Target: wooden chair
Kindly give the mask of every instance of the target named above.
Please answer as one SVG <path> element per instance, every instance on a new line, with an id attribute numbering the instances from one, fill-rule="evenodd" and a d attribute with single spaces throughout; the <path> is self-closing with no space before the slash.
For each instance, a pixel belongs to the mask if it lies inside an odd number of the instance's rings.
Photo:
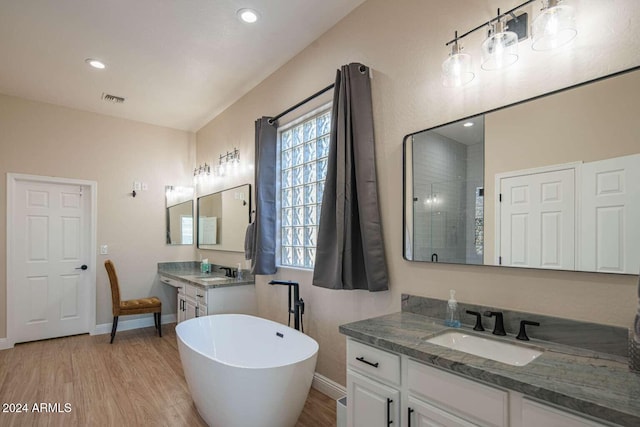
<path id="1" fill-rule="evenodd" d="M 121 301 L 118 279 L 114 265 L 111 260 L 106 260 L 105 265 L 109 278 L 111 287 L 112 301 L 113 323 L 111 334 L 111 339 L 110 343 L 113 343 L 116 333 L 119 315 L 129 315 L 150 313 L 154 313 L 154 323 L 160 337 L 162 337 L 161 322 L 161 301 L 156 297 L 152 297 L 129 300 Z"/>

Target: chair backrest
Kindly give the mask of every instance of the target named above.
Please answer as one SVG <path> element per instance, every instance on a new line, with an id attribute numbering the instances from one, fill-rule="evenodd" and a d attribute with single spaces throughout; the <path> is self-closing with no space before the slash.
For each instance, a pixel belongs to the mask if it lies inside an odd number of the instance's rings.
<path id="1" fill-rule="evenodd" d="M 106 260 L 105 265 L 109 278 L 111 290 L 112 298 L 112 311 L 114 316 L 118 316 L 120 307 L 120 295 L 118 279 L 114 265 L 111 260 Z"/>

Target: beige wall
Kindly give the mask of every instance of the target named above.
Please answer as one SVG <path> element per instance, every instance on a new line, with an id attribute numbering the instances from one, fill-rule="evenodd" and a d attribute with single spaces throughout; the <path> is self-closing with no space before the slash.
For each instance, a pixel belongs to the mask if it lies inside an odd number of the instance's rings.
<path id="1" fill-rule="evenodd" d="M 454 30 L 464 31 L 495 15 L 495 2 L 488 0 L 469 1 L 465 0 L 369 0 L 197 133 L 198 162 L 204 162 L 234 145 L 241 145 L 243 155 L 253 151 L 253 121 L 261 115 L 274 115 L 333 81 L 336 68 L 350 62 L 362 62 L 374 69 L 372 83 L 379 187 L 391 291 L 375 294 L 362 291 L 332 291 L 310 286 L 311 274 L 304 270 L 280 269 L 277 277 L 301 281 L 301 295 L 307 304 L 304 321 L 307 331 L 321 344 L 317 372 L 345 385 L 345 338 L 337 332 L 339 324 L 400 310 L 400 293 L 446 298 L 449 288 L 457 288 L 459 300 L 628 327 L 635 311 L 635 277 L 475 266 L 436 265 L 406 262 L 402 257 L 402 141 L 404 135 L 626 68 L 640 63 L 639 10 L 636 0 L 581 0 L 591 13 L 581 15 L 581 33 L 570 48 L 552 53 L 533 53 L 526 42 L 522 45 L 521 60 L 513 67 L 504 71 L 482 72 L 467 88 L 447 89 L 440 84 L 440 65 L 447 53 L 444 43 L 450 39 Z M 259 311 L 262 316 L 286 323 L 286 288 L 267 286 L 268 277 L 259 277 L 257 285 Z M 465 41 L 468 52 L 477 56 L 480 32 Z M 612 29 L 617 37 L 601 37 L 603 28 Z M 520 1 L 504 1 L 500 6 L 504 9 L 517 5 Z M 232 259 L 233 255 L 221 253 L 209 258 Z M 252 181 L 249 174 L 242 181 Z"/>
<path id="2" fill-rule="evenodd" d="M 109 256 L 97 256 L 97 324 L 110 323 L 112 319 L 110 289 L 103 263 L 108 257 L 114 261 L 121 281 L 121 294 L 124 299 L 153 295 L 163 298 L 163 314 L 175 313 L 175 293 L 171 292 L 156 279 L 157 261 L 192 260 L 194 253 L 194 246 L 166 246 L 165 185 L 190 185 L 195 156 L 195 134 L 146 124 L 0 95 L 0 225 L 0 288 L 0 338 L 6 335 L 6 173 L 19 173 L 80 179 L 96 181 L 98 190 L 98 215 L 97 238 L 98 244 L 109 244 Z M 135 199 L 131 195 L 133 180 L 148 183 L 148 191 L 140 191 Z"/>
<path id="3" fill-rule="evenodd" d="M 495 176 L 500 173 L 574 162 L 589 162 L 633 154 L 640 152 L 640 121 L 636 120 L 640 108 L 640 70 L 638 70 L 570 90 L 487 114 L 485 118 L 485 264 L 495 264 Z"/>

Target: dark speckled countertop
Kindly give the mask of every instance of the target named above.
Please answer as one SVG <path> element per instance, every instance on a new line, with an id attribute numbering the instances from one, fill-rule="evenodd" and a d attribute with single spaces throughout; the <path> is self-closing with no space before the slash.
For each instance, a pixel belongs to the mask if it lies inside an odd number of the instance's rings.
<path id="1" fill-rule="evenodd" d="M 339 330 L 343 334 L 369 344 L 408 356 L 424 363 L 518 392 L 584 414 L 624 426 L 640 426 L 640 374 L 629 370 L 626 358 L 551 342 L 532 339 L 527 345 L 545 349 L 543 354 L 525 366 L 512 366 L 426 342 L 426 340 L 447 330 L 440 320 L 408 312 L 402 312 L 356 322 L 340 326 Z M 489 332 L 476 333 L 466 326 L 459 331 L 512 343 L 516 340 L 512 336 L 503 338 L 494 336 Z"/>
<path id="2" fill-rule="evenodd" d="M 249 274 L 247 270 L 243 270 L 243 279 L 229 277 L 225 277 L 219 269 L 220 266 L 212 264 L 212 269 L 213 273 L 200 273 L 200 262 L 166 262 L 164 263 L 158 263 L 158 274 L 173 279 L 198 286 L 206 289 L 236 286 L 251 285 L 255 285 L 254 276 Z M 212 282 L 205 279 L 215 279 Z"/>

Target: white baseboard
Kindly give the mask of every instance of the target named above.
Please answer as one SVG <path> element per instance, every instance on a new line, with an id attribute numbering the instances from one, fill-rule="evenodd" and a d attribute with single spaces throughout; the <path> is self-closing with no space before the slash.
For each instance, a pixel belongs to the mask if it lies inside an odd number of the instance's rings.
<path id="1" fill-rule="evenodd" d="M 6 338 L 0 338 L 0 350 L 4 350 L 8 349 L 13 348 L 13 345 L 10 345 L 8 339 Z"/>
<path id="2" fill-rule="evenodd" d="M 120 316 L 118 323 L 117 331 L 123 331 L 154 326 L 153 316 L 148 316 L 129 320 L 124 320 Z M 112 323 L 108 323 L 106 324 L 102 324 L 96 325 L 95 329 L 91 333 L 91 335 L 107 334 L 111 334 Z M 167 314 L 161 316 L 161 324 L 176 323 L 176 314 Z"/>
<path id="3" fill-rule="evenodd" d="M 312 386 L 313 388 L 335 400 L 336 400 L 346 395 L 346 388 L 330 379 L 316 372 L 313 379 Z"/>

